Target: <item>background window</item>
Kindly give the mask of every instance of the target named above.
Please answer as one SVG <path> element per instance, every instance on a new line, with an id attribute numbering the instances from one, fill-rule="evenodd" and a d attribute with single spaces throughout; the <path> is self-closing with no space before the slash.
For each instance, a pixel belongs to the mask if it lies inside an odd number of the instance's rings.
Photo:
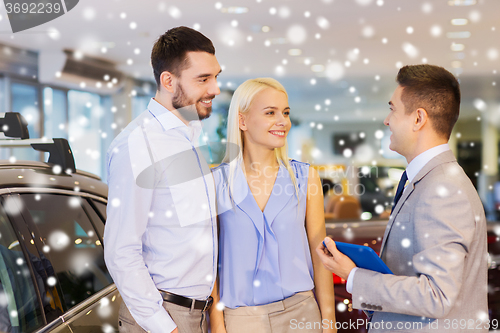
<path id="1" fill-rule="evenodd" d="M 6 105 L 8 98 L 7 94 L 6 93 L 6 88 L 5 90 L 6 85 L 4 77 L 0 77 L 0 113 L 4 113 L 8 111 L 7 109 L 6 111 Z"/>
<path id="2" fill-rule="evenodd" d="M 148 96 L 140 95 L 142 96 L 137 95 L 132 98 L 132 119 L 134 119 L 147 109 L 147 107 L 150 101 L 153 96 Z"/>
<path id="3" fill-rule="evenodd" d="M 47 87 L 43 89 L 44 111 L 44 136 L 48 138 L 68 138 L 67 131 L 67 95 L 66 91 Z"/>
<path id="4" fill-rule="evenodd" d="M 101 176 L 101 160 L 102 156 L 101 145 L 101 135 L 100 124 L 104 111 L 100 105 L 101 99 L 99 95 L 93 93 L 71 90 L 68 92 L 69 114 L 69 119 L 68 130 L 69 136 L 68 140 L 71 146 L 74 156 L 77 168 Z"/>
<path id="5" fill-rule="evenodd" d="M 38 103 L 39 99 L 37 86 L 18 83 L 11 83 L 12 105 L 12 110 L 9 111 L 21 113 L 28 123 L 28 129 L 30 134 L 30 138 L 36 138 L 40 137 L 40 121 L 41 117 L 40 110 Z"/>
<path id="6" fill-rule="evenodd" d="M 41 120 L 41 114 L 38 101 L 39 101 L 39 95 L 37 86 L 19 83 L 11 83 L 11 110 L 8 111 L 19 112 L 27 121 L 30 138 L 39 138 L 41 134 L 40 122 Z M 41 155 L 41 154 L 33 149 L 20 148 L 12 149 L 12 155 L 16 157 L 17 160 L 39 160 Z"/>

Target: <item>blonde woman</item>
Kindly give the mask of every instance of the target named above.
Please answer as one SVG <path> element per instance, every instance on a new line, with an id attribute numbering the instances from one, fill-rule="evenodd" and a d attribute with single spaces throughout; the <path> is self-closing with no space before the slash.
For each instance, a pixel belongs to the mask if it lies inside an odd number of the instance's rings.
<path id="1" fill-rule="evenodd" d="M 313 248 L 325 238 L 325 229 L 322 188 L 316 171 L 307 164 L 288 159 L 286 138 L 291 126 L 288 96 L 283 86 L 276 80 L 269 78 L 247 80 L 235 92 L 229 109 L 227 135 L 227 148 L 223 163 L 212 171 L 215 179 L 220 227 L 219 246 L 219 277 L 214 290 L 215 305 L 210 317 L 212 332 L 244 333 L 315 332 L 335 332 L 335 306 L 332 276 L 323 266 Z"/>

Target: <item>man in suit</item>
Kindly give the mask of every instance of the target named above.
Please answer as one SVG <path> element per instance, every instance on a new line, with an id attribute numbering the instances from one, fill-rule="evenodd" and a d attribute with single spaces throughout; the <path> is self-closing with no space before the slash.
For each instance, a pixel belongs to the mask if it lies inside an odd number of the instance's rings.
<path id="1" fill-rule="evenodd" d="M 392 131 L 390 148 L 406 158 L 408 165 L 399 184 L 392 213 L 382 242 L 381 257 L 394 274 L 384 274 L 356 267 L 348 257 L 339 252 L 330 237 L 325 239 L 326 249 L 321 243 L 316 249 L 326 268 L 347 281 L 347 290 L 352 293 L 353 308 L 366 310 L 371 319 L 365 323 L 371 332 L 488 332 L 487 277 L 487 245 L 486 222 L 483 207 L 474 187 L 456 160 L 447 143 L 459 115 L 460 95 L 459 85 L 455 77 L 443 68 L 429 65 L 418 65 L 401 67 L 397 77 L 398 85 L 389 103 L 391 111 L 383 123 Z"/>

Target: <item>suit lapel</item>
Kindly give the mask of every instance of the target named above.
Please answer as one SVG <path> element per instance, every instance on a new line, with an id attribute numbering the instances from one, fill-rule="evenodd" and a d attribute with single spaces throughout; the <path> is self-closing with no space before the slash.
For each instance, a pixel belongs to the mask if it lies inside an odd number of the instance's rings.
<path id="1" fill-rule="evenodd" d="M 390 218 L 387 226 L 385 232 L 380 252 L 380 257 L 382 257 L 388 237 L 392 228 L 394 222 L 399 212 L 410 195 L 415 189 L 416 184 L 432 170 L 438 166 L 445 163 L 456 162 L 456 159 L 450 149 L 438 155 L 433 158 L 426 164 L 422 168 L 417 174 L 412 181 L 408 184 L 396 206 Z"/>
<path id="2" fill-rule="evenodd" d="M 386 241 L 391 230 L 395 219 L 403 205 L 413 191 L 415 187 L 415 183 L 411 181 L 404 190 L 402 195 L 392 213 L 387 226 L 386 227 L 380 252 L 380 257 L 382 257 L 382 254 L 385 247 Z"/>

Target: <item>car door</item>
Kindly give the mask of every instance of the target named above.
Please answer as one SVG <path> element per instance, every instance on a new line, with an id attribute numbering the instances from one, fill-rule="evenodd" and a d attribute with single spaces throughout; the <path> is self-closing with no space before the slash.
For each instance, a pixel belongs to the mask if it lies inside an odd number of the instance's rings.
<path id="1" fill-rule="evenodd" d="M 63 309 L 64 326 L 70 326 L 73 332 L 116 332 L 118 310 L 121 300 L 105 265 L 104 260 L 101 233 L 96 231 L 96 225 L 100 226 L 104 224 L 86 198 L 92 195 L 70 191 L 45 189 L 36 193 L 19 190 L 18 196 L 23 208 L 22 215 L 30 234 L 37 249 L 44 261 L 50 283 L 48 287 L 54 287 L 54 305 L 59 306 Z M 41 288 L 47 288 L 47 281 Z"/>
<path id="2" fill-rule="evenodd" d="M 33 332 L 44 327 L 47 323 L 45 312 L 49 313 L 49 308 L 44 309 L 45 304 L 50 308 L 49 295 L 45 296 L 45 291 L 39 289 L 47 278 L 47 274 L 42 261 L 35 246 L 32 238 L 23 221 L 22 210 L 22 203 L 17 195 L 4 194 L 0 198 L 0 332 Z M 56 311 L 56 307 L 54 301 L 52 310 Z M 68 328 L 61 332 L 69 332 Z M 62 314 L 60 308 L 58 314 Z M 42 300 L 47 300 L 46 304 Z"/>

